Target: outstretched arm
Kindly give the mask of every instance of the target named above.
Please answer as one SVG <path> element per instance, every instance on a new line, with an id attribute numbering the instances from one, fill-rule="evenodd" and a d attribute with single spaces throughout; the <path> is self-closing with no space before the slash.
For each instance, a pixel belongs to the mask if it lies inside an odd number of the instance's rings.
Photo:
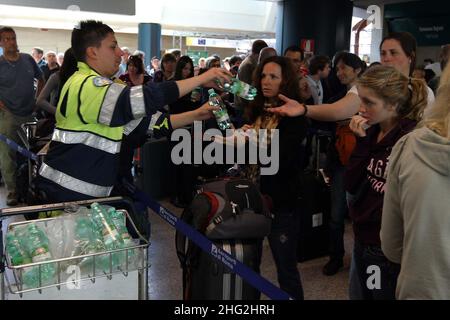
<path id="1" fill-rule="evenodd" d="M 338 121 L 348 119 L 358 112 L 360 104 L 360 100 L 357 94 L 349 93 L 343 98 L 332 104 L 312 105 L 305 106 L 305 105 L 281 95 L 279 97 L 285 104 L 277 108 L 268 109 L 268 111 L 282 115 L 292 117 L 304 115 L 310 118 L 321 121 Z"/>
<path id="2" fill-rule="evenodd" d="M 204 73 L 198 76 L 189 78 L 184 80 L 176 81 L 178 87 L 179 93 L 179 97 L 184 96 L 195 89 L 195 88 L 201 86 L 214 87 L 218 86 L 214 82 L 214 80 L 219 80 L 222 84 L 229 81 L 232 76 L 229 72 L 224 69 L 218 68 L 212 68 Z"/>

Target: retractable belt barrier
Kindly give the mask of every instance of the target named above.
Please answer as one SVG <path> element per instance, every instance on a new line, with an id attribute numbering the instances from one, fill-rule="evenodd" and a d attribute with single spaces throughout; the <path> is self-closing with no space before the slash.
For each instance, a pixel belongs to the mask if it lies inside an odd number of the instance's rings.
<path id="1" fill-rule="evenodd" d="M 232 272 L 237 274 L 254 287 L 271 299 L 276 300 L 287 300 L 292 299 L 288 294 L 280 289 L 241 262 L 237 260 L 227 252 L 217 246 L 202 234 L 180 219 L 174 214 L 152 199 L 141 190 L 136 189 L 134 195 L 134 199 L 139 201 L 152 210 L 168 223 L 192 241 L 204 251 L 211 255 L 231 270 Z M 26 157 L 36 161 L 37 155 L 20 146 L 10 139 L 0 134 L 0 140 L 5 142 L 8 146 Z"/>
<path id="2" fill-rule="evenodd" d="M 24 156 L 33 160 L 34 161 L 36 161 L 38 159 L 37 155 L 31 152 L 25 148 L 19 145 L 14 141 L 1 134 L 0 135 L 0 141 L 2 141 L 6 143 L 10 148 L 18 152 Z"/>

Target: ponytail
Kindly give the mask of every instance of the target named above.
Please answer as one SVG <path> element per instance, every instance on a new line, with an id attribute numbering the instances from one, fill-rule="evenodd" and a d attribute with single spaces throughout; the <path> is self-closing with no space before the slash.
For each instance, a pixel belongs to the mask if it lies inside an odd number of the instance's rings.
<path id="1" fill-rule="evenodd" d="M 403 104 L 398 105 L 397 112 L 400 118 L 407 118 L 413 120 L 418 121 L 422 120 L 425 107 L 427 106 L 428 100 L 428 93 L 427 86 L 424 80 L 419 79 L 415 79 L 409 78 L 408 93 L 408 100 Z"/>

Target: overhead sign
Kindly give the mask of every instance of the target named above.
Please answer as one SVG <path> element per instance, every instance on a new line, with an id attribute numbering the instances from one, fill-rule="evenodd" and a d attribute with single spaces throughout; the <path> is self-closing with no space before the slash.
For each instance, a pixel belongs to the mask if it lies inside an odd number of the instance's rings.
<path id="1" fill-rule="evenodd" d="M 435 17 L 431 18 L 410 18 L 396 19 L 389 21 L 389 26 L 390 32 L 397 32 L 406 31 L 411 33 L 416 39 L 419 46 L 439 46 L 450 42 L 450 17 Z"/>
<path id="2" fill-rule="evenodd" d="M 72 10 L 90 12 L 96 12 L 116 14 L 127 15 L 135 15 L 135 0 L 105 0 L 101 1 L 83 0 L 39 0 L 35 1 L 25 0 L 0 0 L 0 4 L 41 8 L 50 9 Z"/>

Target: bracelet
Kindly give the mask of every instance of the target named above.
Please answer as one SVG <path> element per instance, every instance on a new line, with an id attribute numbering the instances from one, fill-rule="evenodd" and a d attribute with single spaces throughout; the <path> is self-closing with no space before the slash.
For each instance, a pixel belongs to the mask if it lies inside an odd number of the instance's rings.
<path id="1" fill-rule="evenodd" d="M 307 105 L 305 104 L 303 104 L 304 110 L 304 112 L 302 116 L 306 116 L 308 111 Z"/>

